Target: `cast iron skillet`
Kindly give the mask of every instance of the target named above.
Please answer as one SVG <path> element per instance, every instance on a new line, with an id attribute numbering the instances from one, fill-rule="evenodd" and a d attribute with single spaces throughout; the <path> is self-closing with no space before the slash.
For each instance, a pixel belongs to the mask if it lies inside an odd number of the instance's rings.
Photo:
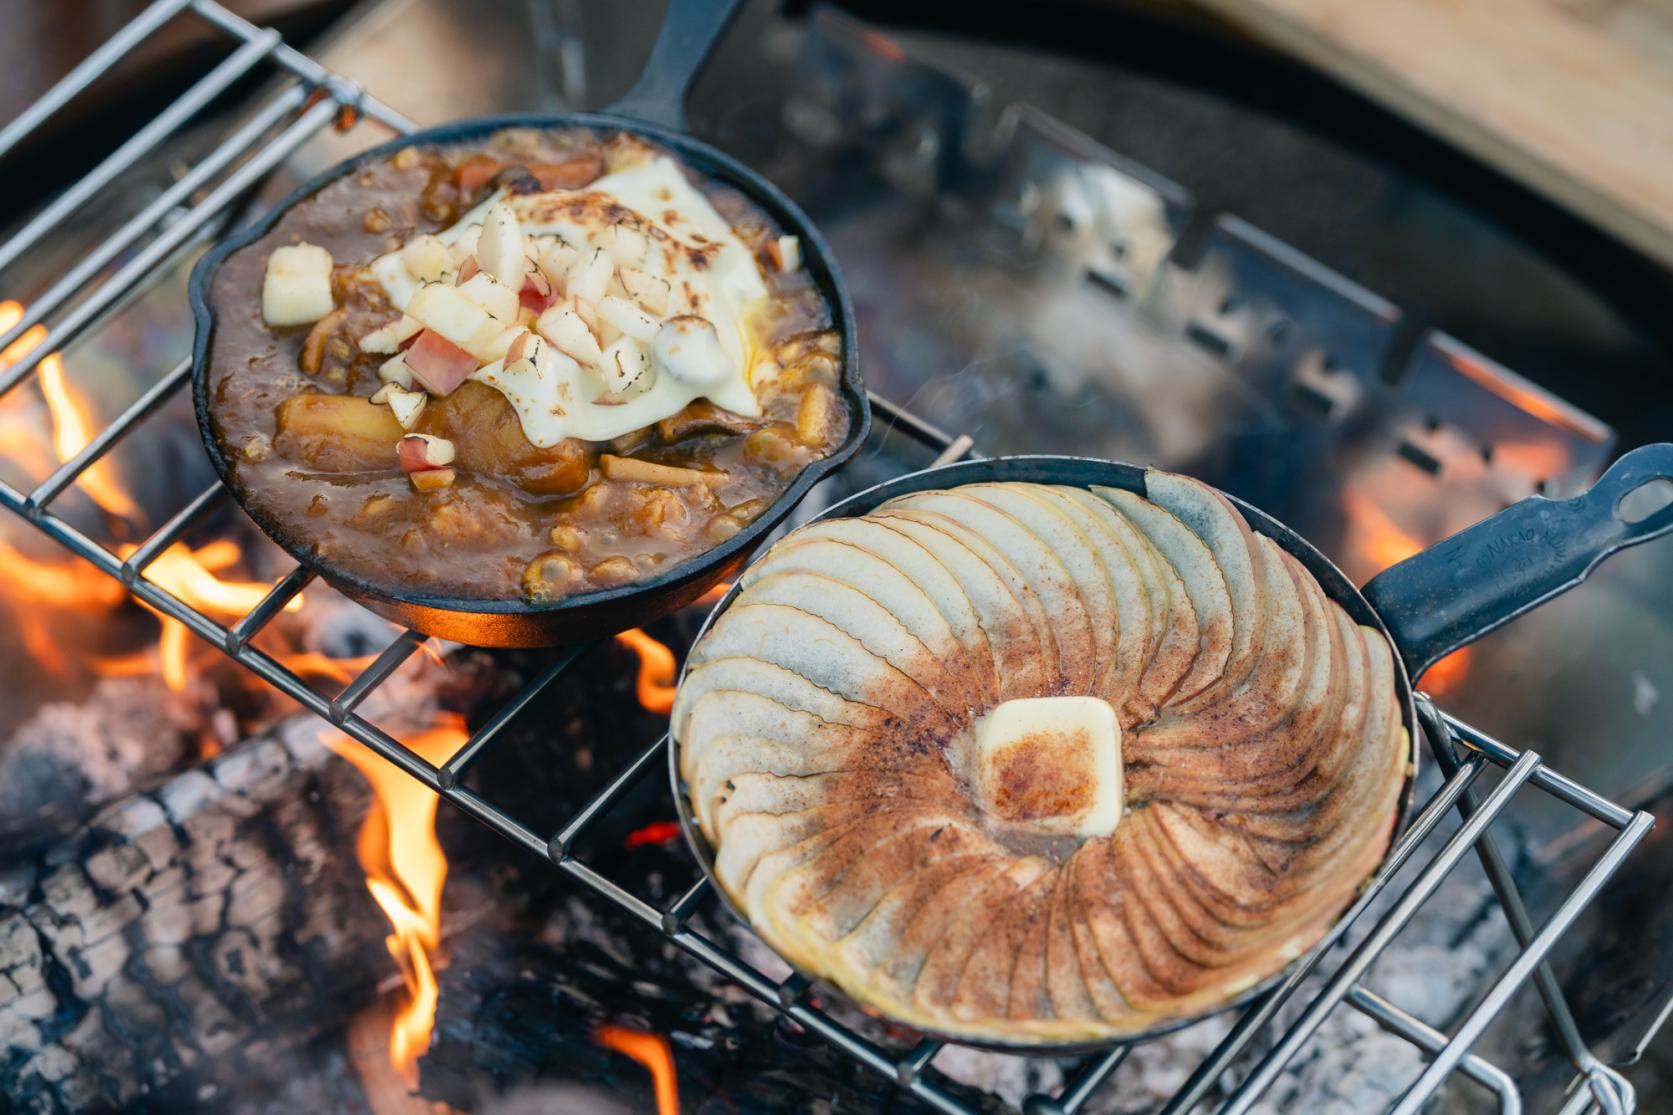
<path id="1" fill-rule="evenodd" d="M 1411 681 L 1442 657 L 1581 582 L 1601 560 L 1619 550 L 1673 531 L 1673 504 L 1631 523 L 1620 515 L 1620 502 L 1627 494 L 1658 479 L 1673 480 L 1673 443 L 1640 447 L 1620 458 L 1587 494 L 1562 502 L 1531 497 L 1388 569 L 1358 590 L 1330 560 L 1293 530 L 1245 502 L 1227 494 L 1252 529 L 1271 538 L 1302 563 L 1354 621 L 1385 633 L 1397 651 L 1396 684 L 1410 747 L 1410 765 L 1394 833 L 1402 832 L 1410 809 L 1418 761 L 1418 726 Z M 863 491 L 827 509 L 818 519 L 863 515 L 892 498 L 913 492 L 990 481 L 1112 486 L 1146 494 L 1143 467 L 1103 460 L 1058 456 L 1015 456 L 968 461 L 908 474 Z M 1274 975 L 1215 1007 L 1105 1042 L 1051 1045 L 981 1041 L 946 1034 L 929 1034 L 947 1041 L 1010 1052 L 1077 1052 L 1155 1038 L 1253 999 L 1282 979 L 1299 958 Z M 676 743 L 670 746 L 670 775 L 685 837 L 716 891 L 741 920 L 749 920 L 720 885 L 714 870 L 713 849 L 692 816 Z M 699 631 L 699 639 L 739 593 L 736 586 L 722 598 Z M 1340 920 L 1304 957 L 1329 947 L 1346 926 Z"/>
<path id="2" fill-rule="evenodd" d="M 642 77 L 623 99 L 599 113 L 507 115 L 472 119 L 414 133 L 357 155 L 304 185 L 265 217 L 217 246 L 195 266 L 188 289 L 196 321 L 193 376 L 195 402 L 201 434 L 212 464 L 250 517 L 294 558 L 341 591 L 381 615 L 427 634 L 481 646 L 540 646 L 586 640 L 644 624 L 689 603 L 732 573 L 814 485 L 849 459 L 864 441 L 870 426 L 869 405 L 860 381 L 853 314 L 839 271 L 822 236 L 793 201 L 750 168 L 685 133 L 683 104 L 689 87 L 742 0 L 673 0 Z M 803 262 L 830 308 L 842 341 L 840 392 L 851 420 L 847 437 L 829 456 L 809 464 L 761 515 L 732 538 L 657 575 L 622 586 L 580 593 L 540 607 L 519 599 L 495 600 L 449 597 L 367 581 L 335 569 L 315 556 L 304 540 L 248 505 L 209 423 L 208 357 L 215 324 L 209 304 L 215 273 L 230 254 L 264 236 L 286 210 L 333 181 L 409 146 L 458 143 L 511 127 L 577 128 L 630 132 L 672 151 L 698 172 L 739 190 L 801 242 Z"/>

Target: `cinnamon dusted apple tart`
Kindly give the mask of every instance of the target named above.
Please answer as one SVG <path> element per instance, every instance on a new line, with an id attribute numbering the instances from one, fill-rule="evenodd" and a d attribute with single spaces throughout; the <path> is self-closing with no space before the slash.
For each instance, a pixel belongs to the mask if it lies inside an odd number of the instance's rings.
<path id="1" fill-rule="evenodd" d="M 1128 1036 L 1215 1007 L 1277 971 L 1326 933 L 1387 849 L 1409 756 L 1393 652 L 1382 633 L 1356 624 L 1298 561 L 1248 524 L 1216 490 L 1178 475 L 1147 472 L 1148 498 L 1120 489 L 989 482 L 901 496 L 860 517 L 821 520 L 790 534 L 748 570 L 732 603 L 693 648 L 671 719 L 689 810 L 714 851 L 714 876 L 761 935 L 791 962 L 899 1021 L 937 1032 L 999 1042 L 1080 1043 Z"/>

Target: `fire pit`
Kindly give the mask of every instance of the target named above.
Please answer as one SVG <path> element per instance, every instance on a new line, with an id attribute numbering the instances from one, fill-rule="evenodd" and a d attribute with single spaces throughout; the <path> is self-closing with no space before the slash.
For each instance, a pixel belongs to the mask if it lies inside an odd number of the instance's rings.
<path id="1" fill-rule="evenodd" d="M 1652 817 L 1586 788 L 1599 768 L 1561 732 L 1526 751 L 1421 703 L 1436 766 L 1391 863 L 1354 906 L 1344 945 L 1311 960 L 1253 1006 L 1157 1042 L 1078 1059 L 1012 1058 L 924 1040 L 826 1002 L 727 915 L 677 839 L 662 730 L 677 659 L 704 610 L 561 653 L 491 654 L 436 644 L 364 614 L 257 541 L 197 458 L 183 404 L 189 369 L 157 323 L 195 252 L 264 181 L 414 125 L 363 89 L 208 0 L 162 0 L 0 134 L 1 155 L 161 25 L 190 20 L 230 42 L 234 53 L 162 119 L 0 247 L 0 267 L 23 260 L 86 201 L 130 174 L 232 80 L 259 71 L 276 79 L 237 124 L 27 300 L 0 305 L 0 547 L 16 703 L 4 710 L 0 820 L 8 834 L 0 902 L 0 1095 L 22 1111 L 122 1107 L 254 1111 L 270 1100 L 325 1109 L 417 1110 L 410 1092 L 463 1111 L 566 1110 L 784 1110 L 820 1096 L 836 1109 L 1045 1112 L 1354 1105 L 1414 1111 L 1436 1092 L 1513 1111 L 1526 1095 L 1631 1110 L 1633 1089 L 1592 1051 L 1596 1032 L 1563 978 L 1563 938 L 1650 829 Z M 976 453 L 1045 448 L 1145 459 L 1202 473 L 1320 539 L 1358 580 L 1522 495 L 1579 491 L 1612 456 L 1612 429 L 1447 335 L 1408 326 L 1400 308 L 1039 111 L 1014 107 L 988 128 L 969 87 L 873 29 L 825 12 L 804 27 L 779 132 L 740 112 L 715 130 L 800 194 L 851 267 L 879 431 L 851 468 L 809 497 L 810 511 L 883 476 Z M 1427 674 L 1420 687 L 1489 713 L 1520 658 L 1507 633 Z M 1617 1005 L 1655 1015 L 1667 989 L 1625 965 Z M 1515 1013 L 1541 1019 L 1534 1038 L 1501 1036 Z M 1514 802 L 1532 819 L 1488 833 Z"/>

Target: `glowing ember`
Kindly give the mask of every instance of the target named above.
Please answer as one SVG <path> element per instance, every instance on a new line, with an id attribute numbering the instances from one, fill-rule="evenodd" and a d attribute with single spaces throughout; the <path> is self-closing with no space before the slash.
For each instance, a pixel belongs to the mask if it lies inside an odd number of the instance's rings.
<path id="1" fill-rule="evenodd" d="M 658 1115 L 678 1115 L 680 1109 L 675 1064 L 670 1045 L 662 1036 L 619 1026 L 606 1024 L 599 1027 L 594 1036 L 599 1044 L 629 1057 L 643 1065 L 652 1075 Z"/>
<path id="2" fill-rule="evenodd" d="M 654 844 L 666 843 L 675 839 L 680 835 L 681 828 L 678 822 L 670 821 L 661 821 L 648 824 L 629 833 L 624 842 L 626 847 L 631 848 Z"/>
<path id="3" fill-rule="evenodd" d="M 436 837 L 434 822 L 439 797 L 415 779 L 345 737 L 330 742 L 334 750 L 358 769 L 374 790 L 374 800 L 358 836 L 357 853 L 367 877 L 367 888 L 394 927 L 385 944 L 401 968 L 408 999 L 394 1015 L 389 1038 L 389 1058 L 396 1070 L 413 1083 L 418 1058 L 428 1051 L 438 993 L 431 957 L 439 942 L 440 904 L 448 863 Z M 432 763 L 443 763 L 464 745 L 468 737 L 459 718 L 450 714 L 444 722 L 406 742 L 409 748 Z"/>

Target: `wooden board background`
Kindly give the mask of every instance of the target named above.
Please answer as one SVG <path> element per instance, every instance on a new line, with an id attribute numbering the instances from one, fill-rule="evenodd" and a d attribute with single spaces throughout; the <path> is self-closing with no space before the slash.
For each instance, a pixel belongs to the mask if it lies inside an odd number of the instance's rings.
<path id="1" fill-rule="evenodd" d="M 1191 0 L 1268 44 L 1291 53 L 1451 141 L 1583 216 L 1666 265 L 1673 266 L 1673 0 Z"/>

